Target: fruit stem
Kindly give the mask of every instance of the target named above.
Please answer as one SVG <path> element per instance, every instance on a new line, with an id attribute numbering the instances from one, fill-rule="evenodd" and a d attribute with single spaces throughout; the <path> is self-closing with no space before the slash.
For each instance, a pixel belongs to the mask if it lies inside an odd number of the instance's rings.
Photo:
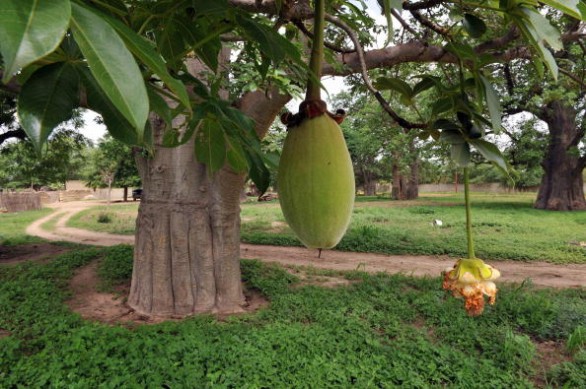
<path id="1" fill-rule="evenodd" d="M 321 100 L 321 87 L 320 83 L 323 59 L 324 55 L 324 45 L 325 13 L 325 0 L 315 0 L 315 8 L 313 32 L 313 38 L 311 54 L 309 66 L 311 72 L 309 76 L 307 87 L 306 98 L 307 101 Z"/>
<path id="2" fill-rule="evenodd" d="M 466 232 L 467 244 L 468 258 L 473 259 L 475 258 L 474 245 L 472 231 L 472 223 L 471 208 L 469 188 L 469 171 L 468 167 L 464 167 L 464 192 L 466 215 Z"/>

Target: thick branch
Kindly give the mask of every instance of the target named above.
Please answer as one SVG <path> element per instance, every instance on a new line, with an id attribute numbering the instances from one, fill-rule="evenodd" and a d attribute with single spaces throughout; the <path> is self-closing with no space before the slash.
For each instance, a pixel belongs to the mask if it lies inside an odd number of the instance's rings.
<path id="1" fill-rule="evenodd" d="M 407 1 L 403 1 L 403 9 L 411 11 L 414 10 L 419 10 L 432 8 L 437 6 L 446 1 L 444 0 L 425 0 L 414 3 L 410 3 Z"/>
<path id="2" fill-rule="evenodd" d="M 416 20 L 420 22 L 423 26 L 427 27 L 432 30 L 441 35 L 446 37 L 450 37 L 450 35 L 449 30 L 428 19 L 421 14 L 421 12 L 412 9 L 411 13 Z"/>
<path id="3" fill-rule="evenodd" d="M 265 92 L 259 90 L 245 94 L 234 104 L 238 109 L 255 121 L 257 135 L 262 139 L 266 134 L 269 128 L 277 115 L 284 105 L 291 99 L 290 95 L 280 93 L 277 88 L 274 87 Z"/>
<path id="4" fill-rule="evenodd" d="M 376 88 L 372 84 L 368 75 L 364 55 L 364 51 L 355 32 L 347 25 L 342 21 L 330 15 L 326 15 L 326 19 L 344 30 L 353 42 L 355 46 L 360 64 L 360 68 L 363 80 L 368 90 L 372 93 L 383 108 L 389 115 L 394 120 L 402 127 L 406 129 L 423 128 L 427 127 L 427 125 L 423 123 L 412 123 L 401 117 L 394 111 Z"/>
<path id="5" fill-rule="evenodd" d="M 11 138 L 22 139 L 20 140 L 26 139 L 27 136 L 24 130 L 19 128 L 20 129 L 12 130 L 8 131 L 1 134 L 0 135 L 0 145 L 5 141 Z"/>
<path id="6" fill-rule="evenodd" d="M 402 16 L 395 9 L 391 9 L 391 13 L 395 19 L 396 18 L 405 30 L 409 32 L 416 37 L 420 35 L 402 18 Z"/>
<path id="7" fill-rule="evenodd" d="M 373 50 L 365 53 L 365 64 L 368 69 L 391 67 L 398 64 L 410 62 L 434 62 L 457 63 L 457 57 L 440 47 L 434 46 L 430 46 L 418 41 L 412 41 L 406 43 L 381 49 Z M 361 70 L 360 61 L 358 55 L 356 54 L 343 55 L 337 56 L 337 61 L 345 65 L 343 69 L 336 68 L 328 64 L 324 65 L 323 70 L 323 74 L 328 75 L 347 75 L 360 72 Z"/>
<path id="8" fill-rule="evenodd" d="M 308 19 L 313 17 L 313 10 L 308 1 L 304 0 L 292 2 L 282 2 L 282 7 L 278 13 L 276 2 L 275 0 L 228 0 L 229 4 L 234 7 L 244 10 L 251 13 L 263 13 L 269 15 L 279 15 L 280 18 L 286 21 L 296 19 Z"/>
<path id="9" fill-rule="evenodd" d="M 509 29 L 506 34 L 501 37 L 496 38 L 482 43 L 475 47 L 475 51 L 479 53 L 485 52 L 505 47 L 510 43 L 515 40 L 519 37 L 519 31 L 516 26 L 512 25 Z"/>

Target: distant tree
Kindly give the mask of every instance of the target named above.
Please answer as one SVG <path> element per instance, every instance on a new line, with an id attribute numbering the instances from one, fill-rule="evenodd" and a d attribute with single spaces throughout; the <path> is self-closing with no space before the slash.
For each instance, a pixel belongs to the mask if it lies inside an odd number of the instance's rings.
<path id="1" fill-rule="evenodd" d="M 114 187 L 120 187 L 124 188 L 124 201 L 128 201 L 128 188 L 140 186 L 141 183 L 134 157 L 133 151 L 131 147 L 113 138 L 109 135 L 107 135 L 99 141 L 97 147 L 90 151 L 88 166 L 84 174 L 87 185 L 93 188 L 104 187 L 108 188 L 108 202 L 111 202 L 111 189 Z"/>
<path id="2" fill-rule="evenodd" d="M 362 187 L 365 195 L 371 196 L 376 194 L 377 181 L 384 175 L 389 176 L 389 170 L 382 161 L 388 143 L 389 129 L 391 122 L 387 115 L 381 115 L 379 104 L 373 99 L 369 99 L 365 93 L 355 94 L 343 92 L 335 96 L 333 106 L 338 107 L 344 107 L 348 114 L 347 118 L 341 125 L 353 163 L 356 183 L 357 187 Z"/>
<path id="3" fill-rule="evenodd" d="M 31 142 L 27 139 L 5 144 L 0 148 L 0 186 L 11 188 L 25 188 L 38 189 L 43 186 L 57 188 L 65 188 L 67 180 L 79 178 L 78 173 L 84 162 L 84 151 L 90 143 L 88 139 L 73 129 L 62 128 L 53 133 L 40 157 Z"/>

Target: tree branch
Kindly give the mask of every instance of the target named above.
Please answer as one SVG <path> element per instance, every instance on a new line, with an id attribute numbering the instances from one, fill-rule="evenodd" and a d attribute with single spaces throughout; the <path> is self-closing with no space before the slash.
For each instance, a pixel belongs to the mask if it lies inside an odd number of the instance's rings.
<path id="1" fill-rule="evenodd" d="M 445 28 L 433 22 L 422 15 L 419 11 L 415 10 L 411 10 L 411 13 L 416 20 L 424 26 L 427 27 L 432 30 L 441 35 L 446 37 L 450 37 L 451 36 L 448 29 Z"/>
<path id="2" fill-rule="evenodd" d="M 20 129 L 12 130 L 8 131 L 1 134 L 0 135 L 0 145 L 5 141 L 11 138 L 14 138 L 23 140 L 27 138 L 27 136 L 25 132 L 22 128 L 18 128 Z"/>
<path id="3" fill-rule="evenodd" d="M 345 31 L 353 42 L 354 43 L 360 65 L 360 69 L 363 80 L 367 88 L 375 97 L 384 110 L 388 113 L 390 117 L 398 123 L 402 127 L 406 129 L 422 128 L 426 128 L 428 124 L 422 123 L 412 123 L 403 118 L 396 113 L 376 88 L 373 86 L 367 73 L 367 69 L 364 56 L 364 51 L 355 32 L 347 25 L 342 21 L 335 17 L 330 15 L 326 15 L 326 19 Z"/>
<path id="4" fill-rule="evenodd" d="M 429 62 L 458 63 L 457 57 L 438 46 L 430 46 L 418 41 L 410 41 L 410 42 L 381 49 L 372 50 L 364 54 L 364 61 L 367 69 L 391 67 L 398 64 L 412 62 L 418 62 L 422 63 Z M 326 63 L 323 68 L 323 74 L 342 76 L 360 72 L 361 70 L 360 60 L 358 54 L 353 54 L 336 56 L 337 62 L 346 65 L 342 68 L 336 67 Z"/>
<path id="5" fill-rule="evenodd" d="M 391 13 L 399 22 L 405 30 L 409 32 L 416 37 L 418 37 L 419 33 L 412 28 L 402 17 L 395 9 L 391 9 Z"/>
<path id="6" fill-rule="evenodd" d="M 414 10 L 418 10 L 432 8 L 437 6 L 443 3 L 446 0 L 425 0 L 414 3 L 410 3 L 407 1 L 403 1 L 403 9 L 411 11 Z"/>
<path id="7" fill-rule="evenodd" d="M 336 52 L 344 54 L 347 54 L 356 52 L 356 50 L 354 49 L 345 49 L 324 41 L 324 46 Z M 314 35 L 308 30 L 301 20 L 297 19 L 293 21 L 293 24 L 302 31 L 302 33 L 312 39 L 313 39 Z"/>

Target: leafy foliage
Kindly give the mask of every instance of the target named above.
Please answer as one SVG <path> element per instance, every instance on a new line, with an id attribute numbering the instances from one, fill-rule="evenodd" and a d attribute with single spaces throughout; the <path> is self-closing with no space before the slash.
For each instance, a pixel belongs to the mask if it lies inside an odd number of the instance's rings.
<path id="1" fill-rule="evenodd" d="M 70 312 L 63 302 L 67 297 L 67 282 L 74 270 L 103 254 L 119 263 L 132 264 L 131 249 L 120 246 L 108 249 L 83 249 L 62 255 L 45 264 L 30 263 L 0 268 L 0 328 L 10 333 L 0 339 L 0 382 L 4 386 L 32 385 L 67 386 L 184 386 L 197 382 L 200 387 L 224 386 L 245 387 L 253 385 L 274 387 L 399 386 L 531 387 L 533 381 L 547 379 L 559 386 L 568 385 L 579 387 L 585 384 L 583 351 L 544 371 L 539 367 L 533 339 L 564 342 L 568 332 L 546 331 L 564 321 L 570 334 L 585 319 L 584 294 L 581 290 L 559 291 L 529 287 L 502 287 L 499 303 L 482 317 L 470 318 L 463 313 L 458 302 L 448 298 L 436 287 L 440 279 L 417 279 L 396 275 L 368 275 L 358 272 L 347 275 L 355 281 L 350 286 L 327 289 L 315 286 L 299 287 L 295 278 L 278 266 L 243 260 L 242 266 L 247 288 L 262 290 L 271 302 L 270 306 L 256 313 L 219 321 L 206 316 L 148 326 L 108 326 L 85 321 Z"/>

